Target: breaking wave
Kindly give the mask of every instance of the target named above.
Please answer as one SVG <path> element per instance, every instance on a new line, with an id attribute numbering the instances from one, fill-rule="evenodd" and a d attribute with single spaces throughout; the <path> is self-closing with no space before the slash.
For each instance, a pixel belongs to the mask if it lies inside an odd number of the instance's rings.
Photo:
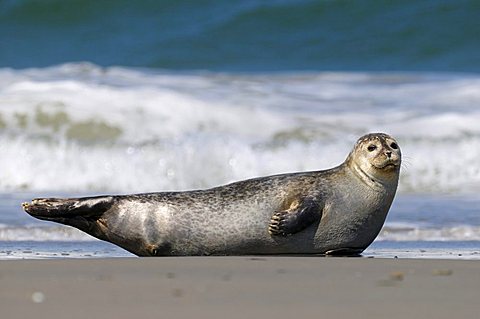
<path id="1" fill-rule="evenodd" d="M 119 67 L 105 68 L 86 63 L 76 63 L 47 68 L 22 70 L 0 69 L 0 192 L 32 191 L 91 192 L 140 192 L 208 187 L 250 177 L 293 171 L 325 169 L 342 162 L 357 138 L 367 132 L 382 131 L 392 134 L 399 140 L 405 158 L 399 190 L 403 193 L 478 193 L 480 189 L 480 167 L 478 160 L 480 149 L 480 76 L 458 74 L 402 73 L 349 73 L 335 72 L 268 74 L 172 73 Z"/>

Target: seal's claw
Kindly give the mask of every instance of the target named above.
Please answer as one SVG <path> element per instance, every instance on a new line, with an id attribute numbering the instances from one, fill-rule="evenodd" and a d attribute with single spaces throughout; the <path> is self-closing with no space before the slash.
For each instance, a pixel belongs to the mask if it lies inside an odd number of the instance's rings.
<path id="1" fill-rule="evenodd" d="M 288 211 L 278 211 L 273 214 L 269 226 L 268 231 L 270 235 L 279 236 L 287 236 L 288 234 L 285 230 L 285 225 L 286 219 L 288 215 Z"/>
<path id="2" fill-rule="evenodd" d="M 270 235 L 280 236 L 284 236 L 287 235 L 278 228 L 279 227 L 269 227 L 268 231 Z"/>

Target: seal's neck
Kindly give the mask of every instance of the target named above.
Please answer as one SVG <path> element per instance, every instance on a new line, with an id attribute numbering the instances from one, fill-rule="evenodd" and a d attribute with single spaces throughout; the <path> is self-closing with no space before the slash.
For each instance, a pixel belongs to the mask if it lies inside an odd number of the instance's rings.
<path id="1" fill-rule="evenodd" d="M 354 163 L 350 163 L 352 164 L 347 166 L 361 182 L 367 185 L 367 186 L 376 190 L 379 190 L 384 189 L 384 185 L 378 180 L 376 179 L 366 172 L 360 167 Z"/>
<path id="2" fill-rule="evenodd" d="M 362 167 L 356 163 L 353 160 L 345 163 L 347 168 L 351 170 L 356 177 L 363 183 L 374 190 L 381 191 L 392 188 L 392 186 L 395 190 L 398 183 L 398 179 L 394 179 L 396 178 L 385 180 L 373 175 L 366 170 L 362 169 Z"/>

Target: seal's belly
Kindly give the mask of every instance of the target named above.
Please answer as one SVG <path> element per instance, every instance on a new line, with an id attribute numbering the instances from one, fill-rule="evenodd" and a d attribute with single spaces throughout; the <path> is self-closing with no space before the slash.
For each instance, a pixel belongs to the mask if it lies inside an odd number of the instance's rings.
<path id="1" fill-rule="evenodd" d="M 168 237 L 172 243 L 172 247 L 178 254 L 199 255 L 225 255 L 237 253 L 253 249 L 255 250 L 259 247 L 271 247 L 271 237 L 268 232 L 268 225 L 276 203 L 266 203 L 262 205 L 250 205 L 252 206 L 241 205 L 226 207 L 220 210 L 206 209 L 186 212 L 184 211 L 181 218 L 177 215 L 175 222 L 171 225 Z"/>
<path id="2" fill-rule="evenodd" d="M 386 213 L 381 211 L 372 213 L 373 208 L 367 206 L 350 208 L 344 205 L 333 205 L 326 209 L 320 222 L 316 223 L 300 232 L 286 237 L 271 236 L 268 232 L 268 227 L 272 213 L 280 206 L 276 201 L 259 205 L 233 205 L 220 210 L 200 210 L 185 212 L 182 219 L 178 214 L 168 235 L 173 255 L 215 255 L 256 254 L 300 254 L 323 253 L 332 249 L 347 248 L 366 248 L 377 235 L 382 226 L 385 219 Z"/>

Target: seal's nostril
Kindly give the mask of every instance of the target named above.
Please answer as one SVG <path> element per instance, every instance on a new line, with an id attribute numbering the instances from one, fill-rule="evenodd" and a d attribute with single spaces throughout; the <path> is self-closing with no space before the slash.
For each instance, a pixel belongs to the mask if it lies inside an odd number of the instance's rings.
<path id="1" fill-rule="evenodd" d="M 387 151 L 386 154 L 388 158 L 391 158 L 392 152 L 391 151 Z"/>

